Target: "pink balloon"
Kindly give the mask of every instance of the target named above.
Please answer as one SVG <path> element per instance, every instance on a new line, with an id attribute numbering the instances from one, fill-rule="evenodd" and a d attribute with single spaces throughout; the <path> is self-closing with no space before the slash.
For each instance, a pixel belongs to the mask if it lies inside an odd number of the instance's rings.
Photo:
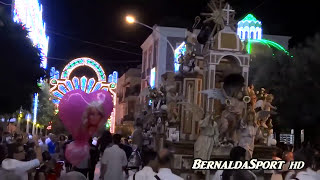
<path id="1" fill-rule="evenodd" d="M 73 136 L 75 140 L 87 142 L 90 136 L 97 131 L 98 127 L 105 123 L 110 115 L 113 109 L 113 105 L 112 98 L 111 94 L 107 91 L 103 90 L 96 91 L 92 93 L 88 94 L 80 90 L 68 91 L 60 101 L 59 106 L 59 116 L 62 122 L 66 128 Z M 105 116 L 97 122 L 91 122 L 92 120 L 84 115 L 88 114 L 89 107 L 95 107 L 99 106 L 97 109 L 101 108 L 99 112 L 103 111 L 102 112 Z"/>
<path id="2" fill-rule="evenodd" d="M 89 152 L 90 148 L 88 142 L 80 141 L 78 141 L 76 140 L 67 145 L 65 155 L 66 159 L 73 165 L 77 166 L 78 165 L 89 156 Z"/>

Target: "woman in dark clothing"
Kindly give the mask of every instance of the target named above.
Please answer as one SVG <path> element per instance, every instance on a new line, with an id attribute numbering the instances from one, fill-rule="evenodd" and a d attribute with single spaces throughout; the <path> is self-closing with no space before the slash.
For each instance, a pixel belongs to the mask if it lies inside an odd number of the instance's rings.
<path id="1" fill-rule="evenodd" d="M 94 175 L 95 167 L 97 163 L 99 160 L 99 155 L 100 155 L 98 147 L 92 143 L 93 139 L 91 138 L 89 139 L 90 151 L 89 168 L 89 180 L 93 180 L 94 179 Z"/>
<path id="2" fill-rule="evenodd" d="M 73 140 L 71 133 L 68 137 L 68 138 L 67 142 L 64 143 L 63 148 L 63 154 L 64 154 L 66 150 L 66 146 L 72 142 Z M 72 164 L 67 161 L 67 159 L 65 159 L 65 162 L 66 172 L 70 172 L 72 168 Z"/>
<path id="3" fill-rule="evenodd" d="M 98 140 L 98 144 L 97 144 L 99 148 L 101 154 L 103 154 L 104 150 L 112 143 L 112 136 L 110 132 L 111 131 L 104 131 L 102 135 Z"/>

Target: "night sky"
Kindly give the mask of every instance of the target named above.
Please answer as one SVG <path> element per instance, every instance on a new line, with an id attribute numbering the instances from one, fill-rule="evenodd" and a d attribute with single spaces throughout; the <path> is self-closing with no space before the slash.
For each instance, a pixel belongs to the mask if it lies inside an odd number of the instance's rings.
<path id="1" fill-rule="evenodd" d="M 123 20 L 128 13 L 136 16 L 137 20 L 151 26 L 155 24 L 164 26 L 181 27 L 191 27 L 195 17 L 206 11 L 207 0 L 97 0 L 41 0 L 44 10 L 44 16 L 47 26 L 47 33 L 50 37 L 49 52 L 49 66 L 55 66 L 59 69 L 63 68 L 70 59 L 85 56 L 93 58 L 100 62 L 106 71 L 118 70 L 121 74 L 128 68 L 140 64 L 141 56 L 135 54 L 141 54 L 140 45 L 152 31 L 138 25 L 129 25 Z M 267 34 L 292 36 L 299 41 L 315 33 L 320 31 L 318 20 L 316 20 L 318 12 L 317 8 L 315 4 L 309 4 L 305 1 L 273 0 L 232 0 L 228 1 L 236 12 L 236 19 L 238 20 L 244 17 L 246 14 L 251 13 L 258 19 L 262 21 L 263 29 L 263 33 Z M 118 51 L 101 46 L 106 46 L 132 52 L 132 54 Z M 95 43 L 99 45 L 91 44 Z"/>

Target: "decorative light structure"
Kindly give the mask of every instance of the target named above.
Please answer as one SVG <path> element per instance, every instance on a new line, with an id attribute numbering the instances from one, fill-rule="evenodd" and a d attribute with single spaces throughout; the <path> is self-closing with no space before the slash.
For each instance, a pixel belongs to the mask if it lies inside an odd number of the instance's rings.
<path id="1" fill-rule="evenodd" d="M 154 88 L 155 87 L 156 75 L 156 71 L 155 67 L 151 69 L 150 76 L 150 84 L 151 88 Z"/>
<path id="2" fill-rule="evenodd" d="M 238 22 L 237 34 L 241 40 L 252 39 L 261 39 L 262 37 L 262 25 L 261 21 L 258 21 L 252 14 L 248 14 L 245 18 Z"/>
<path id="3" fill-rule="evenodd" d="M 277 43 L 273 41 L 265 39 L 261 39 L 259 40 L 248 40 L 248 42 L 246 46 L 246 47 L 248 54 L 251 54 L 252 52 L 252 44 L 256 43 L 260 43 L 269 47 L 270 48 L 274 48 L 283 52 L 287 54 L 288 56 L 289 54 L 289 53 L 284 47 Z"/>
<path id="4" fill-rule="evenodd" d="M 248 14 L 245 18 L 238 22 L 237 33 L 237 34 L 242 41 L 246 41 L 246 49 L 248 54 L 252 54 L 252 45 L 256 43 L 259 43 L 267 46 L 270 48 L 274 48 L 278 50 L 282 51 L 288 55 L 289 55 L 289 53 L 284 47 L 277 43 L 273 41 L 265 39 L 262 39 L 262 25 L 261 21 L 257 20 L 252 14 Z"/>
<path id="5" fill-rule="evenodd" d="M 174 71 L 177 72 L 178 72 L 180 67 L 179 58 L 183 55 L 185 55 L 186 49 L 186 45 L 184 41 L 183 43 L 182 43 L 175 49 L 174 54 Z"/>
<path id="6" fill-rule="evenodd" d="M 37 120 L 37 116 L 38 104 L 38 93 L 35 93 L 34 95 L 33 110 L 33 121 L 32 134 L 35 134 L 35 128 Z"/>
<path id="7" fill-rule="evenodd" d="M 43 20 L 42 15 L 43 10 L 41 5 L 38 0 L 14 0 L 13 5 L 13 18 L 14 22 L 22 24 L 29 31 L 28 36 L 32 41 L 34 46 L 35 46 L 40 49 L 41 55 L 41 61 L 40 66 L 45 69 L 47 68 L 47 60 L 48 48 L 49 38 L 46 34 L 45 30 L 46 30 L 45 24 Z"/>
<path id="8" fill-rule="evenodd" d="M 57 76 L 57 73 L 59 77 L 59 75 L 55 69 L 51 69 L 52 71 L 50 83 L 51 86 L 50 91 L 54 97 L 53 102 L 58 106 L 60 101 L 67 92 L 74 90 L 79 89 L 87 93 L 91 93 L 98 90 L 105 90 L 110 92 L 113 98 L 114 108 L 116 104 L 116 91 L 115 91 L 117 83 L 118 76 L 118 72 L 114 71 L 113 73 L 108 76 L 108 82 L 104 71 L 100 64 L 94 60 L 86 57 L 81 57 L 83 58 L 78 58 L 73 60 L 67 64 L 61 73 L 60 80 Z M 84 66 L 88 67 L 94 70 L 97 76 L 97 81 L 93 78 L 89 78 L 85 76 L 80 77 L 70 77 L 71 74 L 76 68 Z M 115 107 L 106 125 L 107 128 L 110 128 L 110 132 L 114 133 L 115 127 Z"/>

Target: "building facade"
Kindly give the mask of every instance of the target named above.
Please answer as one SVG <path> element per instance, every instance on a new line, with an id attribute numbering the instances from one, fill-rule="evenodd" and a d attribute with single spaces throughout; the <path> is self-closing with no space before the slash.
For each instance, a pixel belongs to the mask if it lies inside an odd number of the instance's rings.
<path id="1" fill-rule="evenodd" d="M 116 125 L 121 125 L 125 121 L 134 121 L 134 114 L 136 111 L 137 106 L 139 97 L 141 82 L 141 68 L 140 66 L 137 68 L 131 68 L 118 79 L 117 88 L 117 92 L 116 113 Z"/>
<path id="2" fill-rule="evenodd" d="M 174 49 L 180 45 L 185 39 L 187 33 L 187 29 L 182 28 L 178 28 L 166 27 L 154 26 L 155 30 L 153 32 L 144 42 L 141 46 L 143 53 L 142 59 L 141 78 L 141 90 L 147 87 L 148 83 L 153 87 L 159 87 L 161 80 L 161 76 L 167 72 L 174 72 L 174 51 L 168 43 L 167 40 L 171 43 Z"/>

